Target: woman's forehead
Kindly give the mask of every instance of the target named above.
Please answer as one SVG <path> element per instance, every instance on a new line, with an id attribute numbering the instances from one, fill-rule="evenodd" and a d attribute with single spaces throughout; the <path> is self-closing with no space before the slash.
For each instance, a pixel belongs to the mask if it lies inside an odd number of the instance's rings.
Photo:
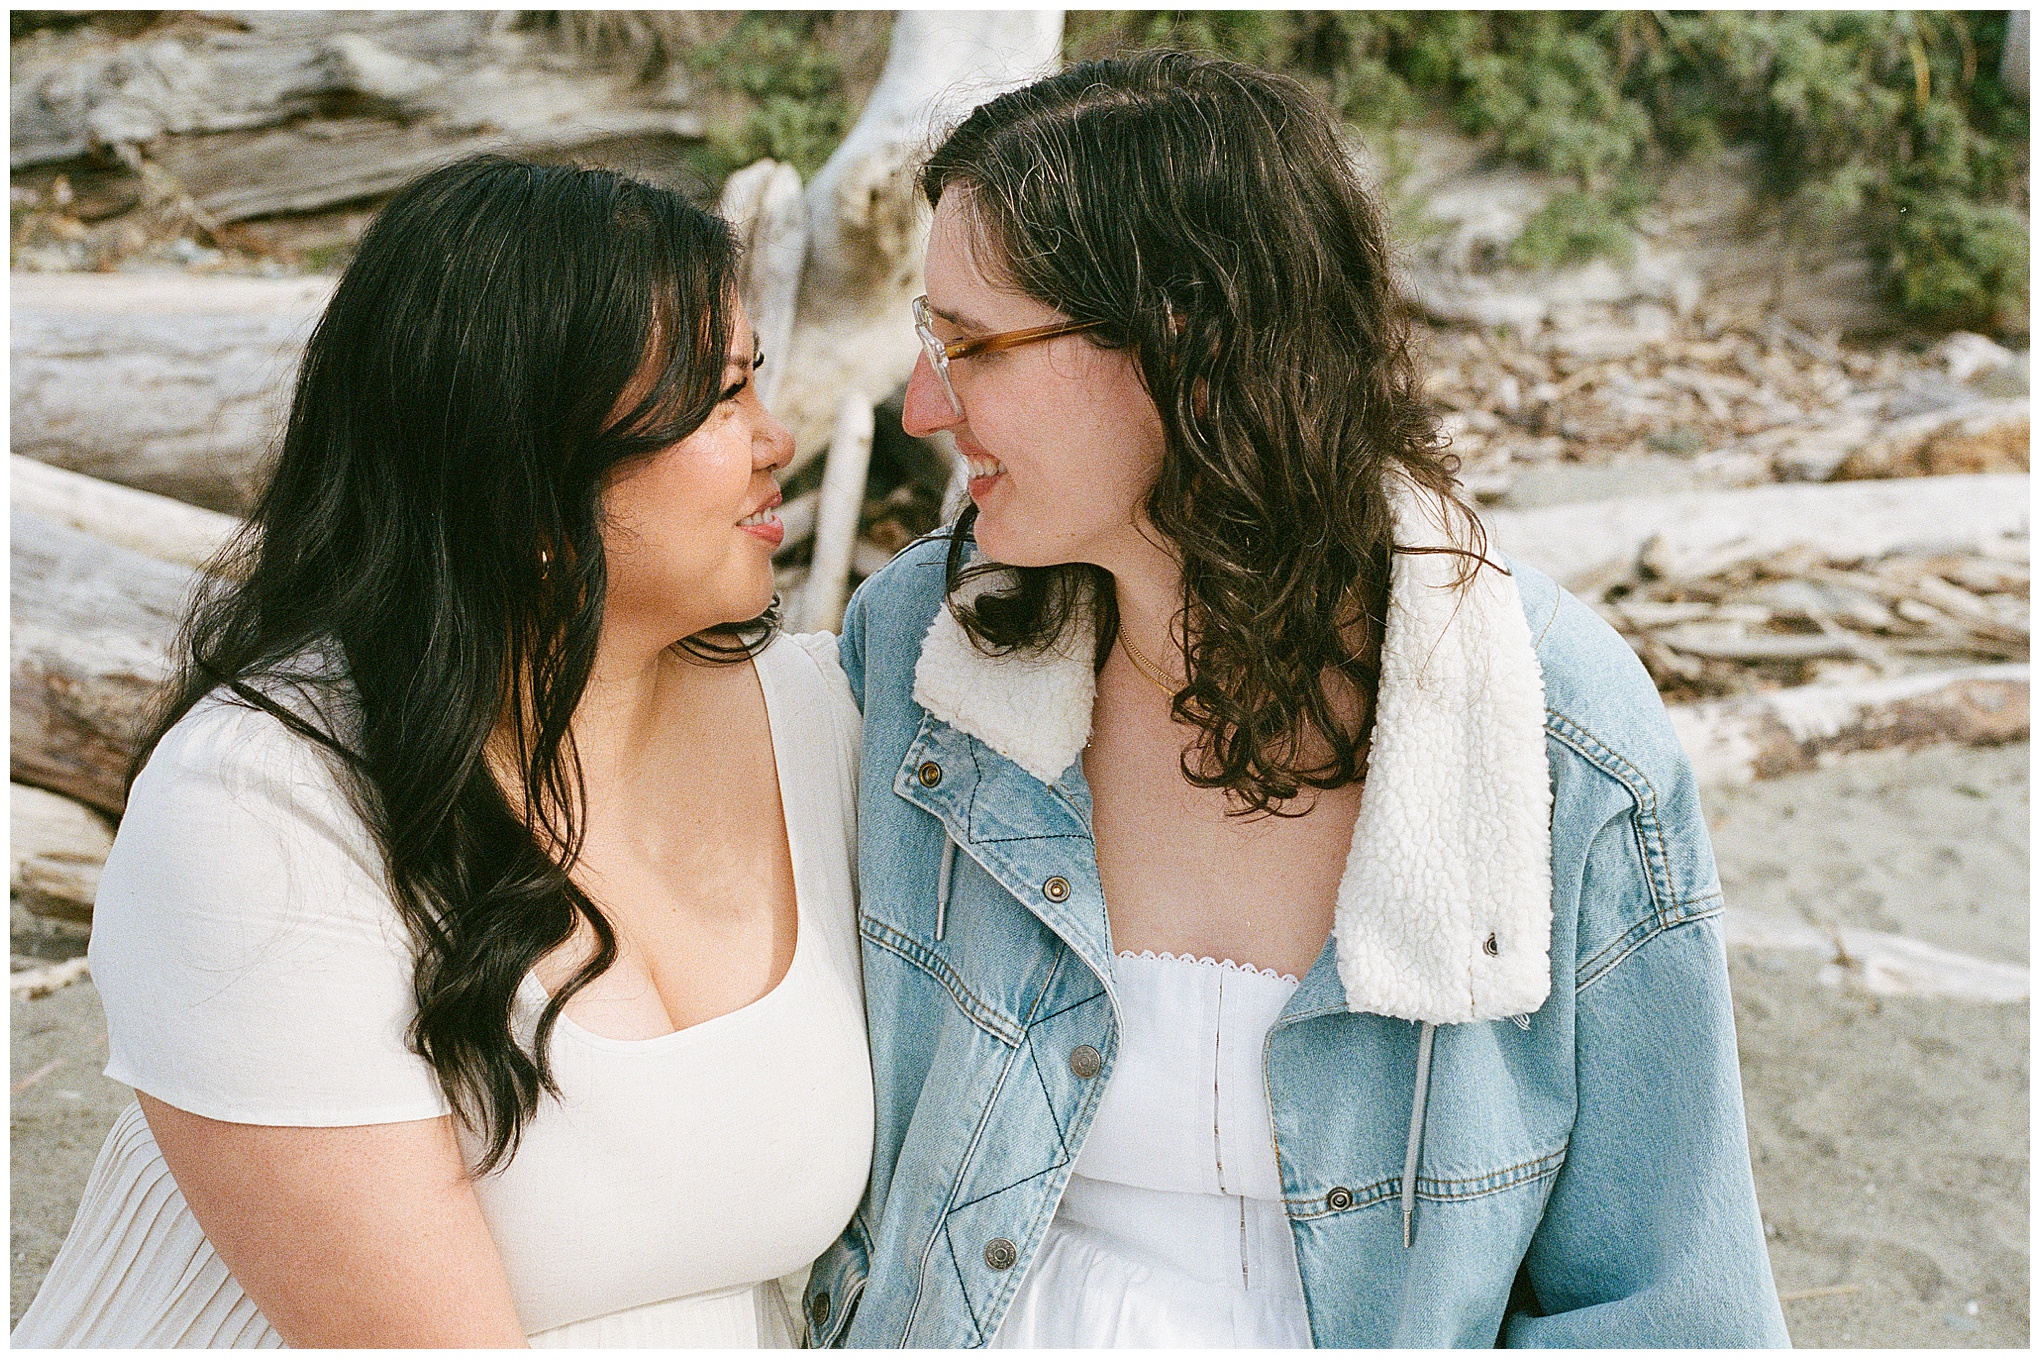
<path id="1" fill-rule="evenodd" d="M 969 196 L 957 186 L 944 191 L 931 224 L 924 277 L 930 310 L 943 319 L 968 331 L 986 331 L 1054 321 L 1054 310 L 1016 287 L 1005 270 L 1000 247 L 988 237 L 981 215 L 971 208 Z"/>

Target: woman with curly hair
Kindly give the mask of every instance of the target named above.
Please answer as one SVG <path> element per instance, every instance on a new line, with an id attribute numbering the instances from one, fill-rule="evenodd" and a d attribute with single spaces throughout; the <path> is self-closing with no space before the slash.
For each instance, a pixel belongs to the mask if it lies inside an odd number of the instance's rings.
<path id="1" fill-rule="evenodd" d="M 310 341 L 274 475 L 243 536 L 194 610 L 181 672 L 144 750 L 97 899 L 90 963 L 106 1010 L 111 1076 L 138 1092 L 101 1151 L 70 1234 L 11 1340 L 17 1347 L 788 1346 L 798 1326 L 778 1279 L 798 1272 L 845 1227 L 866 1181 L 873 1112 L 858 986 L 852 810 L 858 721 L 830 638 L 780 635 L 772 603 L 778 484 L 793 443 L 751 380 L 761 359 L 737 296 L 738 249 L 729 227 L 669 191 L 606 172 L 481 157 L 426 174 L 396 195 L 370 226 Z"/>
<path id="2" fill-rule="evenodd" d="M 862 587 L 846 618 L 841 656 L 865 718 L 860 809 L 861 926 L 878 1107 L 875 1175 L 849 1232 L 814 1268 L 805 1303 L 814 1341 L 862 1346 L 1756 1345 L 1784 1342 L 1748 1163 L 1714 868 L 1690 774 L 1643 668 L 1615 634 L 1545 577 L 1488 549 L 1425 406 L 1380 222 L 1323 111 L 1288 81 L 1224 60 L 1157 53 L 1082 65 L 981 106 L 933 153 L 921 182 L 934 211 L 907 428 L 952 433 L 969 466 L 969 508 Z"/>

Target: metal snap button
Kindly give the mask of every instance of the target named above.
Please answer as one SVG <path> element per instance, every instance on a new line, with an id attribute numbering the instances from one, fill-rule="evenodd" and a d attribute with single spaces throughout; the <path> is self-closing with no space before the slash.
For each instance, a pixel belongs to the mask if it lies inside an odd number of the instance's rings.
<path id="1" fill-rule="evenodd" d="M 1073 1074 L 1080 1079 L 1088 1080 L 1097 1076 L 1102 1067 L 1102 1058 L 1100 1052 L 1092 1045 L 1080 1045 L 1072 1050 L 1069 1059 L 1070 1068 Z"/>
<path id="2" fill-rule="evenodd" d="M 818 1327 L 825 1325 L 830 1315 L 830 1299 L 826 1290 L 816 1294 L 810 1303 L 809 1312 L 813 1324 Z"/>
<path id="3" fill-rule="evenodd" d="M 988 1266 L 995 1271 L 1003 1271 L 1011 1268 L 1017 1261 L 1017 1249 L 1011 1241 L 1001 1236 L 988 1241 L 984 1251 L 984 1257 Z"/>
<path id="4" fill-rule="evenodd" d="M 922 763 L 917 770 L 918 781 L 926 788 L 934 788 L 942 781 L 943 771 L 939 765 L 931 761 Z"/>
<path id="5" fill-rule="evenodd" d="M 1327 1206 L 1334 1211 L 1344 1211 L 1351 1208 L 1354 1202 L 1354 1197 L 1350 1189 L 1340 1186 L 1332 1189 L 1327 1196 Z"/>
<path id="6" fill-rule="evenodd" d="M 1066 900 L 1070 893 L 1070 887 L 1066 879 L 1056 875 L 1045 882 L 1042 889 L 1044 896 L 1051 902 L 1060 903 Z"/>
<path id="7" fill-rule="evenodd" d="M 1498 956 L 1498 942 L 1496 934 L 1490 932 L 1483 944 L 1483 952 L 1489 956 Z"/>

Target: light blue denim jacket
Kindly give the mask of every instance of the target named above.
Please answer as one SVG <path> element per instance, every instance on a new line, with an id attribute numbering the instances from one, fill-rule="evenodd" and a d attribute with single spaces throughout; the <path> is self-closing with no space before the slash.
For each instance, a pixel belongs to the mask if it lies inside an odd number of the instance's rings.
<path id="1" fill-rule="evenodd" d="M 1432 680 L 1449 648 L 1422 628 L 1479 608 L 1436 614 L 1436 557 L 1398 555 L 1388 638 L 1417 668 L 1398 680 L 1386 655 L 1369 781 L 1332 939 L 1268 1035 L 1264 1058 L 1275 1148 L 1313 1335 L 1317 1346 L 1781 1346 L 1788 1343 L 1764 1245 L 1747 1150 L 1721 924 L 1721 891 L 1691 775 L 1651 682 L 1626 644 L 1591 611 L 1530 567 L 1486 573 L 1497 636 L 1462 647 L 1460 687 Z M 840 654 L 865 718 L 859 810 L 862 942 L 877 1104 L 875 1164 L 866 1198 L 845 1234 L 814 1266 L 804 1299 L 812 1345 L 974 1347 L 990 1342 L 1043 1238 L 1111 1072 L 1117 1031 L 1109 938 L 1080 751 L 1088 732 L 1090 665 L 1081 643 L 1045 658 L 976 658 L 942 606 L 944 539 L 916 544 L 859 590 L 846 614 Z M 1538 787 L 1457 765 L 1452 732 L 1526 721 Z M 1397 803 L 1397 781 L 1442 787 L 1444 807 Z M 1404 850 L 1436 823 L 1458 856 Z M 1534 847 L 1537 863 L 1477 852 L 1483 839 Z M 1512 647 L 1534 661 L 1529 679 L 1486 656 Z M 1364 880 L 1383 861 L 1393 882 Z"/>

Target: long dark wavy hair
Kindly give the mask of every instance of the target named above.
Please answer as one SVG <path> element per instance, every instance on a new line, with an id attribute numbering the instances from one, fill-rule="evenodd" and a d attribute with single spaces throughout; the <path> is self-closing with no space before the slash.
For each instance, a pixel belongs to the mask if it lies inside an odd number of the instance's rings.
<path id="1" fill-rule="evenodd" d="M 1084 323 L 1094 344 L 1131 351 L 1166 432 L 1161 471 L 1144 504 L 1147 519 L 1181 561 L 1187 680 L 1172 709 L 1201 733 L 1182 764 L 1193 785 L 1226 789 L 1234 814 L 1298 815 L 1301 790 L 1341 788 L 1363 778 L 1387 605 L 1393 526 L 1386 485 L 1396 472 L 1455 506 L 1465 523 L 1465 582 L 1485 558 L 1479 524 L 1454 494 L 1457 461 L 1445 452 L 1410 349 L 1408 310 L 1392 280 L 1382 215 L 1358 181 L 1327 113 L 1293 81 L 1232 61 L 1166 50 L 1085 63 L 979 106 L 940 145 L 922 170 L 921 187 L 931 205 L 955 189 L 971 223 L 981 271 Z M 953 609 L 977 647 L 991 653 L 1040 650 L 1088 615 L 1101 669 L 1118 631 L 1110 576 L 1084 563 L 1019 569 L 964 561 L 974 505 L 952 530 L 947 574 Z M 955 593 L 965 581 L 1011 569 L 1017 580 L 963 602 Z M 1361 699 L 1359 720 L 1346 715 L 1327 675 L 1344 676 Z"/>
<path id="2" fill-rule="evenodd" d="M 737 250 L 729 227 L 670 192 L 613 173 L 480 157 L 426 174 L 397 193 L 369 227 L 307 346 L 274 474 L 245 528 L 218 562 L 185 627 L 182 668 L 133 766 L 203 697 L 221 690 L 338 753 L 346 788 L 385 855 L 389 888 L 415 948 L 413 1048 L 431 1062 L 457 1113 L 487 1146 L 475 1173 L 501 1166 L 553 1080 L 546 1055 L 564 1004 L 616 960 L 616 936 L 600 909 L 567 875 L 579 852 L 584 803 L 569 722 L 590 677 L 605 601 L 602 492 L 622 466 L 689 435 L 716 406 L 734 325 Z M 598 950 L 546 1005 L 529 1052 L 513 1036 L 512 997 L 536 960 L 568 939 L 579 922 L 592 931 Z M 747 657 L 770 635 L 772 614 L 682 644 L 708 659 Z M 307 702 L 277 702 L 279 684 Z"/>

